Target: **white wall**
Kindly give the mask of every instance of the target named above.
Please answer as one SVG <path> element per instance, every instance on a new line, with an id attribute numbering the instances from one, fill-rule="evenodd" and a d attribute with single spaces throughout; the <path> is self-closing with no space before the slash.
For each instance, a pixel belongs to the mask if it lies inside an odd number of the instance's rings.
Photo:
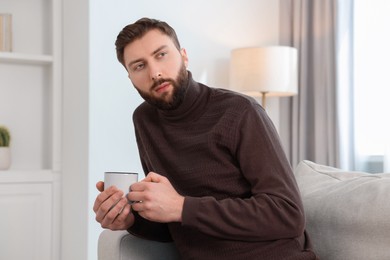
<path id="1" fill-rule="evenodd" d="M 76 102 L 82 109 L 81 116 L 77 115 L 84 130 L 88 131 L 89 139 L 82 142 L 88 148 L 87 163 L 81 162 L 83 170 L 88 168 L 88 175 L 81 178 L 83 186 L 75 185 L 76 190 L 67 186 L 78 174 L 73 172 L 78 165 L 74 165 L 64 172 L 64 195 L 78 194 L 83 197 L 88 192 L 88 205 L 84 204 L 84 198 L 80 201 L 74 200 L 75 205 L 64 206 L 65 210 L 77 209 L 83 206 L 87 207 L 88 218 L 84 219 L 85 209 L 81 215 L 81 222 L 73 216 L 65 214 L 64 229 L 74 220 L 78 224 L 70 229 L 64 237 L 65 250 L 71 250 L 71 233 L 78 228 L 83 232 L 85 231 L 84 223 L 88 222 L 88 252 L 63 253 L 64 259 L 86 259 L 84 254 L 88 253 L 88 259 L 96 259 L 97 241 L 101 228 L 95 221 L 95 216 L 92 210 L 93 203 L 97 194 L 95 183 L 103 178 L 103 172 L 107 170 L 128 170 L 142 172 L 137 151 L 131 117 L 134 109 L 142 101 L 128 79 L 125 70 L 116 60 L 114 42 L 118 33 L 125 25 L 145 16 L 164 20 L 175 28 L 182 46 L 187 49 L 189 57 L 189 69 L 193 72 L 194 78 L 213 87 L 228 87 L 229 57 L 231 48 L 278 44 L 278 0 L 204 0 L 190 1 L 172 0 L 160 1 L 156 0 L 140 1 L 119 0 L 115 1 L 96 0 L 89 3 L 89 31 L 81 28 L 83 32 L 89 33 L 89 53 L 80 55 L 84 57 L 89 54 L 89 63 L 81 69 L 83 74 L 72 75 L 69 71 L 65 76 L 70 78 L 74 76 L 65 87 L 71 87 L 75 96 L 77 88 L 81 88 L 81 95 L 89 87 L 89 98 L 84 102 Z M 74 5 L 75 9 L 80 1 L 66 0 L 67 6 Z M 81 234 L 81 238 L 75 238 L 78 244 L 85 245 L 85 236 Z M 64 135 L 72 131 L 69 124 L 73 120 L 69 119 Z M 77 164 L 76 156 L 64 156 L 73 158 L 66 161 Z M 70 106 L 66 118 L 71 118 L 70 113 L 77 109 Z M 87 83 L 88 87 L 77 83 L 77 76 L 82 79 L 81 84 Z M 67 70 L 79 71 L 68 63 Z M 67 22 L 74 18 L 69 11 Z M 85 158 L 85 152 L 81 148 L 81 158 Z M 69 204 L 73 197 L 63 200 Z M 65 103 L 72 102 L 69 95 Z M 73 248 L 77 250 L 77 244 L 73 242 Z M 88 113 L 87 118 L 83 117 L 84 113 Z M 266 105 L 272 107 L 272 101 Z M 79 39 L 71 39 L 77 43 Z M 72 36 L 69 30 L 67 36 Z M 80 30 L 74 26 L 74 30 Z M 69 42 L 69 46 L 75 45 Z M 86 81 L 85 76 L 90 77 Z M 86 118 L 87 122 L 81 121 Z"/>

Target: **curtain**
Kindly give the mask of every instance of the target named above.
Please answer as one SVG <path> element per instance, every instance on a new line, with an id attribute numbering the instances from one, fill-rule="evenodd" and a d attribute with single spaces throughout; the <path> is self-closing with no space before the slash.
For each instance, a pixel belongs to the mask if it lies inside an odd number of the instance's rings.
<path id="1" fill-rule="evenodd" d="M 299 73 L 298 79 L 299 91 L 298 95 L 292 98 L 281 100 L 280 127 L 280 135 L 291 164 L 294 168 L 300 161 L 304 159 L 336 167 L 340 166 L 339 145 L 337 94 L 337 61 L 336 57 L 337 45 L 337 7 L 336 0 L 280 0 L 280 44 L 294 47 L 298 49 L 299 65 L 298 63 Z"/>

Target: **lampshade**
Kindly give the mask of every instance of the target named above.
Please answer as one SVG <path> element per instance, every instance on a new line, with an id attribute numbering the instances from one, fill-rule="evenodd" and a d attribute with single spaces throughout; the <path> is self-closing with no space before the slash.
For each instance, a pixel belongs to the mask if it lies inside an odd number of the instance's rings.
<path id="1" fill-rule="evenodd" d="M 297 59 L 297 49 L 285 46 L 270 46 L 268 47 L 243 48 L 232 50 L 231 54 L 230 73 L 230 88 L 254 97 L 262 96 L 265 101 L 265 96 L 289 96 L 297 94 L 298 90 L 297 83 L 298 78 Z"/>

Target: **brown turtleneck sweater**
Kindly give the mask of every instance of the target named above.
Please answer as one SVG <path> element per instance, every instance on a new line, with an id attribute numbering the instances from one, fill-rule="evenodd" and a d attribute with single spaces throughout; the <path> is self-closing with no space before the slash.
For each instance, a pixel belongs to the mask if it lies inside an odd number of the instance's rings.
<path id="1" fill-rule="evenodd" d="M 158 224 L 147 221 L 138 216 L 135 223 L 128 231 L 143 238 L 163 241 L 174 240 L 182 259 L 194 259 L 198 260 L 217 259 L 231 260 L 244 259 L 275 259 L 280 260 L 291 259 L 316 259 L 304 232 L 305 222 L 303 209 L 298 189 L 290 166 L 282 149 L 277 132 L 262 107 L 253 99 L 227 90 L 211 88 L 194 81 L 189 73 L 188 89 L 183 103 L 178 109 L 171 111 L 161 111 L 145 102 L 135 110 L 133 117 L 140 156 L 145 173 L 153 171 L 167 177 L 175 188 L 185 199 L 181 223 Z"/>

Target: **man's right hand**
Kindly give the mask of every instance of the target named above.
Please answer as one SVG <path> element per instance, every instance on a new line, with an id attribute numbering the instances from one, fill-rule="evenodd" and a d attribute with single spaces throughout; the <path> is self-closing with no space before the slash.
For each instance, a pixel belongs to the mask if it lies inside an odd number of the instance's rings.
<path id="1" fill-rule="evenodd" d="M 115 187 L 110 187 L 104 191 L 104 182 L 99 181 L 96 185 L 97 189 L 101 192 L 97 197 L 95 201 L 93 209 L 96 215 L 96 221 L 100 223 L 103 228 L 107 228 L 113 230 L 125 230 L 132 226 L 134 222 L 134 216 L 132 212 L 131 213 L 131 208 L 126 197 L 123 196 L 123 192 L 119 190 Z"/>

